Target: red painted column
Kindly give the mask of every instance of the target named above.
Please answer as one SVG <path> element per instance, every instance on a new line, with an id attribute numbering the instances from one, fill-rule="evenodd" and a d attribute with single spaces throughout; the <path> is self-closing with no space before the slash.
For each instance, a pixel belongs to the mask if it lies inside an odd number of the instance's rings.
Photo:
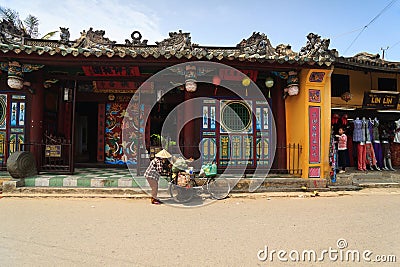
<path id="1" fill-rule="evenodd" d="M 190 120 L 192 121 L 187 122 L 183 129 L 184 149 L 184 156 L 187 158 L 193 157 L 194 146 L 195 146 L 194 142 L 195 138 L 194 139 L 195 129 L 194 120 Z M 187 100 L 191 99 L 191 94 L 194 94 L 189 92 L 188 93 L 185 89 L 185 93 L 184 100 L 185 98 L 184 108 L 185 112 L 184 113 L 184 117 L 185 121 L 187 121 L 193 118 L 194 111 L 192 106 L 186 103 Z"/>
<path id="2" fill-rule="evenodd" d="M 57 135 L 62 135 L 65 137 L 66 137 L 65 130 L 64 126 L 65 126 L 64 122 L 65 106 L 65 101 L 63 101 L 63 93 L 61 87 L 59 90 L 59 95 L 61 95 L 61 97 L 59 97 L 58 107 L 58 111 L 57 118 L 58 124 Z"/>
<path id="3" fill-rule="evenodd" d="M 41 143 L 43 138 L 43 125 L 44 103 L 44 91 L 43 87 L 41 83 L 32 83 L 32 87 L 35 93 L 31 96 L 30 111 L 30 121 L 29 126 L 30 126 L 29 130 L 30 142 L 33 143 Z"/>
<path id="4" fill-rule="evenodd" d="M 25 130 L 29 133 L 29 143 L 31 144 L 30 149 L 31 153 L 33 154 L 35 158 L 38 171 L 40 171 L 40 167 L 42 163 L 42 152 L 43 130 L 43 125 L 44 103 L 44 89 L 41 82 L 36 82 L 31 85 L 34 92 L 30 97 L 30 101 L 27 112 L 29 113 L 29 117 L 30 121 L 27 124 L 29 128 Z"/>
<path id="5" fill-rule="evenodd" d="M 287 165 L 287 158 L 286 160 L 287 154 L 285 148 L 287 146 L 286 141 L 286 128 L 285 101 L 283 98 L 283 89 L 285 85 L 282 79 L 276 78 L 276 85 L 271 89 L 272 107 L 272 112 L 274 116 L 276 129 L 276 147 L 277 147 L 272 169 L 277 169 L 282 170 L 286 169 Z"/>

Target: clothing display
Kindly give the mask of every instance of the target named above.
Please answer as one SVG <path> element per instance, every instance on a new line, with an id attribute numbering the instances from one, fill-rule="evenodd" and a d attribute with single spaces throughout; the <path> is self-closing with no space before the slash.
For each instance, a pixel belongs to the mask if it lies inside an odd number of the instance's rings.
<path id="1" fill-rule="evenodd" d="M 362 138 L 366 135 L 363 134 L 362 126 L 363 124 L 361 120 L 357 117 L 353 122 L 354 126 L 353 135 L 353 142 L 365 142 L 365 137 L 364 139 Z"/>
<path id="2" fill-rule="evenodd" d="M 400 119 L 396 121 L 395 122 L 395 126 L 396 128 L 393 142 L 398 143 L 400 143 Z"/>
<path id="3" fill-rule="evenodd" d="M 378 170 L 380 170 L 378 166 L 377 168 L 377 162 L 374 151 L 373 147 L 371 142 L 367 141 L 369 142 L 366 142 L 366 159 L 369 166 L 372 171 L 374 167 L 375 168 Z"/>
<path id="4" fill-rule="evenodd" d="M 388 133 L 384 130 L 382 131 L 381 140 L 382 147 L 383 161 L 383 169 L 386 170 L 394 170 L 392 166 L 391 159 L 391 153 L 389 141 L 389 137 Z"/>
<path id="5" fill-rule="evenodd" d="M 365 143 L 359 143 L 357 148 L 358 152 L 357 159 L 358 157 L 358 170 L 366 170 L 366 151 L 366 147 Z"/>
<path id="6" fill-rule="evenodd" d="M 373 122 L 372 129 L 373 141 L 376 142 L 380 142 L 379 129 L 379 122 L 377 118 L 375 118 Z"/>
<path id="7" fill-rule="evenodd" d="M 362 122 L 362 140 L 359 142 L 362 142 L 371 141 L 371 137 L 370 132 L 368 126 L 369 122 L 367 121 L 365 117 L 363 117 Z"/>
<path id="8" fill-rule="evenodd" d="M 378 167 L 381 168 L 383 167 L 383 150 L 382 145 L 379 140 L 377 141 L 374 140 L 373 147 Z"/>
<path id="9" fill-rule="evenodd" d="M 332 121 L 336 124 L 331 126 L 335 133 L 339 167 L 344 166 L 350 166 L 362 171 L 371 170 L 371 171 L 394 170 L 392 163 L 399 165 L 400 159 L 400 130 L 400 119 L 394 120 L 387 119 L 390 117 L 393 118 L 393 115 L 389 116 L 377 113 L 373 110 L 363 110 L 363 116 L 353 118 L 347 114 L 341 115 L 336 114 Z M 340 128 L 342 128 L 348 140 L 344 141 L 338 133 Z M 373 116 L 369 117 L 364 115 L 369 113 Z M 346 153 L 343 152 L 346 146 Z"/>
<path id="10" fill-rule="evenodd" d="M 347 167 L 354 167 L 359 170 L 363 171 L 370 170 L 376 171 L 387 170 L 385 171 L 394 170 L 392 164 L 400 165 L 400 119 L 394 120 L 389 120 L 387 115 L 380 114 L 373 110 L 369 111 L 363 110 L 363 115 L 352 117 L 345 114 L 335 114 L 332 118 L 332 130 L 336 138 L 335 142 L 338 167 L 346 166 Z M 346 141 L 342 139 L 340 134 L 338 134 L 340 129 L 343 129 L 344 135 L 348 136 Z M 370 112 L 371 116 L 364 116 Z M 341 152 L 346 148 L 346 153 Z M 375 116 L 379 115 L 383 117 Z"/>

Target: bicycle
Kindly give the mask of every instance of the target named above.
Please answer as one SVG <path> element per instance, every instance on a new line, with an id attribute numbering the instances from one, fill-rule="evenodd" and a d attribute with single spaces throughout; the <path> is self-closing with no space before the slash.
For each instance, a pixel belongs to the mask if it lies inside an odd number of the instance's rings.
<path id="1" fill-rule="evenodd" d="M 196 182 L 196 180 L 193 175 L 188 174 L 183 172 L 181 172 L 176 175 L 175 179 L 171 178 L 169 185 L 168 191 L 170 195 L 176 202 L 181 203 L 186 203 L 190 201 L 194 196 L 199 195 L 204 192 L 208 192 L 212 198 L 219 200 L 226 198 L 230 192 L 231 188 L 229 181 L 225 178 L 218 178 L 214 176 L 204 177 L 205 181 L 200 185 Z M 187 179 L 187 185 L 178 185 L 178 175 L 185 175 Z"/>

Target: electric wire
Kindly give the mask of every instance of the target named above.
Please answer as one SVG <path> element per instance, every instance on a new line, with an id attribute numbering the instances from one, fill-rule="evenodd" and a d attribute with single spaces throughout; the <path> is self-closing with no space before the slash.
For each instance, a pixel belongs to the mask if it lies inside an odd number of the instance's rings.
<path id="1" fill-rule="evenodd" d="M 397 0 L 392 0 L 389 4 L 384 7 L 370 22 L 362 28 L 358 35 L 354 38 L 350 45 L 348 46 L 344 52 L 344 54 L 347 53 L 347 52 L 360 36 L 365 30 L 368 27 L 379 18 L 382 14 L 393 6 L 395 2 L 399 1 Z"/>

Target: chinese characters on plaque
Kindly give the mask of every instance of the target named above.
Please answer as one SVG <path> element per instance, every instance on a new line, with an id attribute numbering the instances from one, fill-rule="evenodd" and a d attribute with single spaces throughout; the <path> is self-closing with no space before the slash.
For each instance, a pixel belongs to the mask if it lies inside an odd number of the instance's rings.
<path id="1" fill-rule="evenodd" d="M 320 130 L 321 132 L 320 125 L 320 107 L 313 106 L 309 106 L 309 143 L 310 141 L 309 148 L 309 163 L 320 163 Z"/>

